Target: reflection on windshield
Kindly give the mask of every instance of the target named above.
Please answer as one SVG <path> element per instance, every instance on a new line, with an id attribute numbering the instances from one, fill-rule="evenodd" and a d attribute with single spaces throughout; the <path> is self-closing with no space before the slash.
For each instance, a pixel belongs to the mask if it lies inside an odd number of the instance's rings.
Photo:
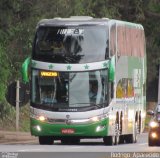
<path id="1" fill-rule="evenodd" d="M 69 85 L 70 93 L 69 97 L 70 103 L 70 104 L 74 104 L 72 105 L 76 106 L 76 103 L 81 103 L 82 99 L 84 103 L 93 103 L 100 104 L 105 101 L 104 100 L 105 86 L 104 88 L 105 83 L 104 83 L 106 76 L 102 76 L 101 71 L 97 71 L 93 72 L 89 72 L 91 73 L 86 72 L 82 73 L 72 73 L 73 76 L 74 74 L 74 78 L 72 78 L 72 80 Z"/>
<path id="2" fill-rule="evenodd" d="M 107 27 L 101 26 L 79 26 L 77 27 L 40 27 L 37 31 L 33 49 L 33 59 L 38 60 L 39 60 L 58 63 L 81 63 L 99 61 L 105 60 L 106 57 L 108 57 L 108 32 L 106 28 Z"/>
<path id="3" fill-rule="evenodd" d="M 70 73 L 66 72 L 62 72 L 56 73 L 58 75 L 54 76 L 41 76 L 41 74 L 56 74 L 54 73 L 41 73 L 37 70 L 33 70 L 32 73 L 32 102 L 43 106 L 58 107 L 85 107 L 99 105 L 105 103 L 107 98 L 107 70 L 103 70 L 87 72 Z"/>

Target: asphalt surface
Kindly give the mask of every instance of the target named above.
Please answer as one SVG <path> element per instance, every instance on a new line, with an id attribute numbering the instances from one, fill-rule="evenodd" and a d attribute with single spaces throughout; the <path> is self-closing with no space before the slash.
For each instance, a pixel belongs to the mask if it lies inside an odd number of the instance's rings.
<path id="1" fill-rule="evenodd" d="M 160 147 L 149 147 L 148 144 L 148 133 L 143 133 L 138 136 L 138 142 L 133 144 L 121 144 L 114 146 L 105 146 L 102 139 L 82 139 L 79 145 L 64 145 L 59 141 L 55 141 L 54 145 L 39 145 L 38 140 L 37 138 L 30 135 L 30 133 L 20 132 L 12 132 L 0 131 L 0 158 L 42 158 L 40 157 L 45 158 L 43 157 L 50 158 L 86 158 L 121 158 L 128 158 L 132 157 L 139 158 L 160 158 Z M 142 154 L 143 152 L 143 155 L 135 155 L 138 154 Z"/>
<path id="2" fill-rule="evenodd" d="M 148 144 L 148 133 L 143 133 L 138 136 L 138 141 L 137 143 L 129 144 L 121 144 L 114 146 L 105 146 L 103 143 L 103 139 L 82 139 L 79 145 L 64 145 L 59 141 L 55 141 L 54 145 L 39 145 L 38 140 L 37 138 L 30 135 L 30 133 L 10 132 L 3 132 L 3 138 L 2 136 L 2 132 L 0 132 L 1 139 L 0 144 L 0 152 L 7 152 L 11 151 L 22 152 L 118 152 L 145 152 L 160 152 L 160 147 L 149 147 Z"/>

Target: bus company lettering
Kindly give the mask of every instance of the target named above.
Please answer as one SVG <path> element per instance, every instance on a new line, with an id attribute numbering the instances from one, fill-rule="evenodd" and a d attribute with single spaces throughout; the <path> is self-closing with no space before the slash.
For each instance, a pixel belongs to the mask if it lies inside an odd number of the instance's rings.
<path id="1" fill-rule="evenodd" d="M 57 32 L 57 34 L 62 34 L 69 35 L 76 34 L 80 35 L 84 34 L 84 30 L 82 29 L 59 29 Z"/>

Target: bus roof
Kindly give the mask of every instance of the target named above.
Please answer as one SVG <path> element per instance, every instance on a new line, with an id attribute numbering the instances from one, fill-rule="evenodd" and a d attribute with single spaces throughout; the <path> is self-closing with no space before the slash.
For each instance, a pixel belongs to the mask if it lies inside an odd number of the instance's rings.
<path id="1" fill-rule="evenodd" d="M 125 25 L 129 27 L 141 29 L 144 29 L 142 25 L 140 24 L 129 22 L 125 21 L 115 20 L 118 25 Z"/>
<path id="2" fill-rule="evenodd" d="M 69 18 L 62 18 L 58 17 L 51 19 L 43 19 L 38 23 L 37 27 L 42 26 L 61 26 L 65 25 L 63 26 L 74 25 L 72 26 L 77 25 L 105 25 L 107 24 L 109 19 L 106 18 L 98 19 L 87 16 L 73 16 Z"/>
<path id="3" fill-rule="evenodd" d="M 88 16 L 71 16 L 70 18 L 66 18 L 56 17 L 52 19 L 42 19 L 37 25 L 37 27 L 44 26 L 69 26 L 86 25 L 106 25 L 109 23 L 107 22 L 116 23 L 118 25 L 125 25 L 129 27 L 141 29 L 143 29 L 143 26 L 139 24 L 123 21 L 111 19 L 105 18 L 95 18 Z"/>

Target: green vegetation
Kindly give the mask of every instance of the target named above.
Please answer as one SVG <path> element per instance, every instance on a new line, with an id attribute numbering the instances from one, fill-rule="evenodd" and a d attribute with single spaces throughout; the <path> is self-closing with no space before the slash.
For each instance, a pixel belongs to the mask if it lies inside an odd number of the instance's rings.
<path id="1" fill-rule="evenodd" d="M 13 131 L 17 130 L 16 129 L 16 115 L 15 108 L 14 108 L 7 104 L 5 104 L 5 109 L 3 109 L 3 114 L 6 114 L 2 116 L 4 117 L 1 116 L 3 115 L 0 115 L 1 119 L 0 120 L 0 130 Z M 26 105 L 28 106 L 23 107 L 20 109 L 19 128 L 20 131 L 24 131 L 26 132 L 30 130 L 30 121 L 29 114 L 30 116 L 29 111 L 29 105 Z"/>
<path id="2" fill-rule="evenodd" d="M 155 89 L 151 84 L 157 77 L 157 66 L 160 62 L 160 28 L 159 30 L 160 22 L 160 5 L 159 0 L 104 0 L 40 0 L 42 1 L 36 0 L 1 0 L 0 3 L 0 69 L 0 116 L 3 120 L 3 118 L 10 114 L 14 117 L 15 110 L 8 105 L 5 100 L 5 94 L 7 86 L 10 82 L 20 78 L 20 70 L 23 60 L 31 54 L 32 43 L 36 25 L 38 21 L 44 18 L 65 17 L 73 16 L 78 15 L 84 15 L 91 16 L 99 18 L 106 17 L 110 18 L 123 20 L 131 22 L 140 23 L 144 26 L 146 37 L 148 63 L 148 86 L 151 85 L 151 89 Z"/>

